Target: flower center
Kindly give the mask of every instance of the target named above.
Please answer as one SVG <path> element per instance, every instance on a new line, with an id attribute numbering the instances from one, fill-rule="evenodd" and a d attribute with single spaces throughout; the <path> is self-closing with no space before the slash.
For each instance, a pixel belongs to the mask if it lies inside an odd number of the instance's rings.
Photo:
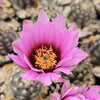
<path id="1" fill-rule="evenodd" d="M 61 59 L 61 53 L 60 49 L 55 47 L 55 45 L 51 44 L 53 45 L 49 44 L 51 45 L 43 43 L 42 45 L 40 44 L 41 45 L 36 45 L 31 51 L 29 55 L 30 56 L 28 56 L 30 61 L 33 66 L 34 67 L 38 69 L 41 69 L 45 71 L 43 72 L 52 72 L 55 68 L 55 67 L 57 64 Z"/>
<path id="2" fill-rule="evenodd" d="M 35 50 L 35 56 L 34 54 L 35 63 L 34 63 L 36 68 L 41 69 L 43 69 L 45 71 L 52 71 L 55 67 L 57 63 L 57 59 L 56 61 L 57 56 L 54 52 L 52 48 L 48 49 L 46 46 L 43 48 L 39 48 Z"/>

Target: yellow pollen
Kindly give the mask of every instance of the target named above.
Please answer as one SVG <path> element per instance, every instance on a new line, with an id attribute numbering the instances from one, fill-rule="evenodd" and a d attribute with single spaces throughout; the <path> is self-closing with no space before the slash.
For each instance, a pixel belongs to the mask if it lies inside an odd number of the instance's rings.
<path id="1" fill-rule="evenodd" d="M 35 67 L 40 68 L 38 69 L 43 69 L 44 71 L 53 70 L 57 62 L 56 59 L 57 57 L 55 53 L 54 53 L 52 48 L 48 49 L 45 47 L 44 48 L 40 49 L 42 48 L 36 49 L 36 54 L 34 55 L 35 59 Z"/>

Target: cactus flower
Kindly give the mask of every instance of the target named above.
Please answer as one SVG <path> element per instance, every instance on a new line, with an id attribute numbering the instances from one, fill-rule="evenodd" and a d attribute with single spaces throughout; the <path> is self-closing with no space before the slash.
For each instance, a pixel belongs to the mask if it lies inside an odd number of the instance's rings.
<path id="1" fill-rule="evenodd" d="M 87 57 L 87 54 L 82 50 L 77 48 L 79 36 L 78 38 L 78 32 L 76 31 L 76 27 L 74 26 L 68 29 L 66 29 L 66 26 L 65 21 L 62 15 L 63 14 L 61 14 L 55 18 L 52 22 L 50 22 L 48 17 L 44 11 L 40 11 L 39 18 L 38 16 L 38 20 L 34 25 L 31 21 L 25 20 L 24 22 L 23 29 L 20 35 L 20 40 L 16 41 L 11 45 L 13 45 L 13 49 L 18 55 L 9 54 L 9 57 L 13 59 L 22 69 L 26 71 L 21 77 L 26 80 L 39 81 L 40 81 L 45 85 L 49 86 L 52 82 L 59 82 L 63 81 L 59 72 L 62 72 L 68 75 L 71 74 L 71 70 L 81 61 Z"/>
<path id="2" fill-rule="evenodd" d="M 5 0 L 0 0 L 0 5 L 3 1 Z"/>
<path id="3" fill-rule="evenodd" d="M 100 100 L 100 86 L 92 86 L 88 91 L 88 89 L 87 85 L 83 85 L 85 86 L 78 88 L 80 87 L 76 87 L 76 88 L 72 85 L 71 87 L 69 81 L 65 81 L 63 85 L 61 90 L 61 94 L 57 92 L 53 92 L 55 93 L 51 94 L 51 96 L 50 100 Z"/>

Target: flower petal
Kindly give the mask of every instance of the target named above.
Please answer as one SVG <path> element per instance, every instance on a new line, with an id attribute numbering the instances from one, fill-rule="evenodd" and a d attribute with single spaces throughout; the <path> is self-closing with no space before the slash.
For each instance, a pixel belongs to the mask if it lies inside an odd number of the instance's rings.
<path id="1" fill-rule="evenodd" d="M 60 79 L 61 77 L 61 75 L 60 74 L 52 73 L 48 73 L 48 75 L 52 78 L 50 79 L 54 82 Z"/>
<path id="2" fill-rule="evenodd" d="M 52 73 L 41 73 L 43 74 L 39 74 L 37 78 L 36 79 L 36 80 L 41 81 L 44 85 L 48 86 L 52 84 L 52 80 L 54 82 L 60 79 L 61 78 L 61 75 L 60 74 Z M 61 81 L 62 80 L 60 80 L 60 81 Z"/>
<path id="3" fill-rule="evenodd" d="M 81 88 L 76 87 L 76 88 L 72 86 L 71 89 L 67 94 L 67 96 L 74 95 L 75 95 L 80 92 Z"/>
<path id="4" fill-rule="evenodd" d="M 32 21 L 26 20 L 25 20 L 23 24 L 23 28 L 21 34 L 20 33 L 20 38 L 22 38 L 24 34 L 29 34 L 30 32 L 31 31 L 32 31 L 33 24 Z"/>
<path id="5" fill-rule="evenodd" d="M 35 80 L 38 75 L 38 73 L 34 72 L 36 71 L 30 70 L 21 75 L 21 77 L 25 80 L 30 80 L 35 81 Z"/>
<path id="6" fill-rule="evenodd" d="M 54 72 L 57 73 L 62 72 L 68 75 L 73 73 L 65 67 L 61 67 L 56 69 L 52 72 Z"/>
<path id="7" fill-rule="evenodd" d="M 70 82 L 67 80 L 66 80 L 63 85 L 61 89 L 61 92 L 62 98 L 67 94 L 65 94 L 67 90 L 68 90 L 70 86 Z"/>
<path id="8" fill-rule="evenodd" d="M 0 4 L 3 3 L 4 0 L 0 0 Z"/>
<path id="9" fill-rule="evenodd" d="M 68 30 L 70 33 L 73 40 L 73 42 L 72 47 L 76 47 L 78 45 L 79 35 L 78 37 L 79 33 L 77 31 L 77 27 L 75 26 L 73 26 L 68 29 Z"/>
<path id="10" fill-rule="evenodd" d="M 80 94 L 85 95 L 88 89 L 88 84 L 84 85 L 82 88 L 81 86 L 81 90 L 79 92 Z"/>
<path id="11" fill-rule="evenodd" d="M 71 34 L 68 30 L 64 30 L 66 31 L 63 31 L 62 37 L 62 41 L 60 41 L 60 47 L 61 51 L 66 50 L 66 53 L 72 49 L 73 38 L 72 38 Z"/>
<path id="12" fill-rule="evenodd" d="M 75 26 L 73 26 L 68 29 L 71 33 L 72 32 L 77 30 L 77 27 L 74 25 Z"/>
<path id="13" fill-rule="evenodd" d="M 60 98 L 60 94 L 56 92 L 52 93 L 54 94 L 51 94 L 50 100 L 62 100 Z"/>
<path id="14" fill-rule="evenodd" d="M 63 59 L 68 53 L 68 51 L 69 53 L 72 49 L 77 48 L 78 42 L 78 33 L 76 32 L 74 32 L 74 34 L 67 30 L 66 31 L 65 29 L 64 34 L 62 38 L 63 41 L 60 41 L 61 57 L 62 55 Z M 64 47 L 64 48 L 63 49 L 63 47 Z M 65 54 L 65 55 L 64 56 L 64 54 Z"/>
<path id="15" fill-rule="evenodd" d="M 93 86 L 89 89 L 85 95 L 86 98 L 90 100 L 100 100 L 100 86 L 96 85 L 94 86 Z"/>
<path id="16" fill-rule="evenodd" d="M 67 97 L 67 94 L 72 90 L 72 86 L 71 88 L 64 92 L 64 93 L 61 98 L 63 99 L 66 95 Z"/>
<path id="17" fill-rule="evenodd" d="M 70 96 L 69 96 L 64 99 L 65 100 L 87 100 L 89 99 L 84 99 L 86 98 L 82 95 L 78 95 L 72 96 L 74 95 Z"/>
<path id="18" fill-rule="evenodd" d="M 45 23 L 49 22 L 49 18 L 46 13 L 42 10 L 41 10 L 39 14 L 38 21 L 38 22 Z"/>
<path id="19" fill-rule="evenodd" d="M 53 21 L 53 24 L 57 27 L 55 28 L 62 30 L 60 31 L 65 30 L 66 26 L 65 20 L 64 19 L 62 15 L 62 14 L 58 15 Z"/>
<path id="20" fill-rule="evenodd" d="M 17 41 L 19 40 L 15 41 L 12 43 L 12 46 L 15 53 L 21 54 L 22 52 L 20 47 L 21 43 L 21 41 Z"/>
<path id="21" fill-rule="evenodd" d="M 52 84 L 51 78 L 49 74 L 43 73 L 44 74 L 39 74 L 37 78 L 36 76 L 36 80 L 41 81 L 44 85 L 49 86 Z"/>
<path id="22" fill-rule="evenodd" d="M 8 54 L 8 58 L 9 57 L 15 61 L 22 69 L 26 71 L 30 69 L 29 68 L 25 62 L 23 57 L 22 56 L 20 57 L 12 54 Z"/>
<path id="23" fill-rule="evenodd" d="M 78 48 L 77 47 L 70 50 L 70 51 L 66 53 L 66 47 L 65 50 L 62 51 L 61 56 L 62 59 L 66 57 L 72 57 Z"/>
<path id="24" fill-rule="evenodd" d="M 23 53 L 27 56 L 29 55 L 31 51 L 34 46 L 34 39 L 33 41 L 32 37 L 28 36 L 31 34 L 27 35 L 24 35 L 22 38 L 21 45 L 21 49 Z M 29 41 L 27 41 L 28 38 Z"/>
<path id="25" fill-rule="evenodd" d="M 63 66 L 72 66 L 77 64 L 88 56 L 83 50 L 79 49 L 72 55 L 74 56 L 71 57 L 67 57 L 61 60 L 56 66 L 56 67 Z"/>
<path id="26" fill-rule="evenodd" d="M 23 54 L 24 52 L 27 57 L 31 51 L 34 47 L 35 46 L 37 46 L 43 43 L 46 36 L 47 35 L 49 34 L 44 35 L 46 34 L 44 33 L 48 33 L 49 29 L 48 26 L 45 25 L 39 22 L 35 23 L 33 26 L 33 23 L 31 28 L 30 26 L 30 29 L 28 33 L 29 34 L 25 34 L 25 31 L 24 34 L 22 37 L 21 46 L 21 50 L 22 48 Z M 48 31 L 47 29 L 48 27 Z"/>
<path id="27" fill-rule="evenodd" d="M 27 57 L 24 55 L 24 58 L 27 64 L 30 68 L 32 70 L 38 72 L 43 72 L 45 71 L 41 70 L 34 68 L 34 66 L 32 66 L 32 65 Z"/>

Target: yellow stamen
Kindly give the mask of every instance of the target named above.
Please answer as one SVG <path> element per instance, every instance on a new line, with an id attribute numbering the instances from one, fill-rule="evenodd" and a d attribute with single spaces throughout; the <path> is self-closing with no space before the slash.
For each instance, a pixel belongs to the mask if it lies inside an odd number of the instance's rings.
<path id="1" fill-rule="evenodd" d="M 34 55 L 35 59 L 35 67 L 40 68 L 38 69 L 43 69 L 44 71 L 53 70 L 57 63 L 56 57 L 57 58 L 56 54 L 54 53 L 52 48 L 50 46 L 50 49 L 45 48 L 47 47 L 42 47 L 42 50 L 41 48 L 37 49 L 36 50 L 36 54 Z"/>

